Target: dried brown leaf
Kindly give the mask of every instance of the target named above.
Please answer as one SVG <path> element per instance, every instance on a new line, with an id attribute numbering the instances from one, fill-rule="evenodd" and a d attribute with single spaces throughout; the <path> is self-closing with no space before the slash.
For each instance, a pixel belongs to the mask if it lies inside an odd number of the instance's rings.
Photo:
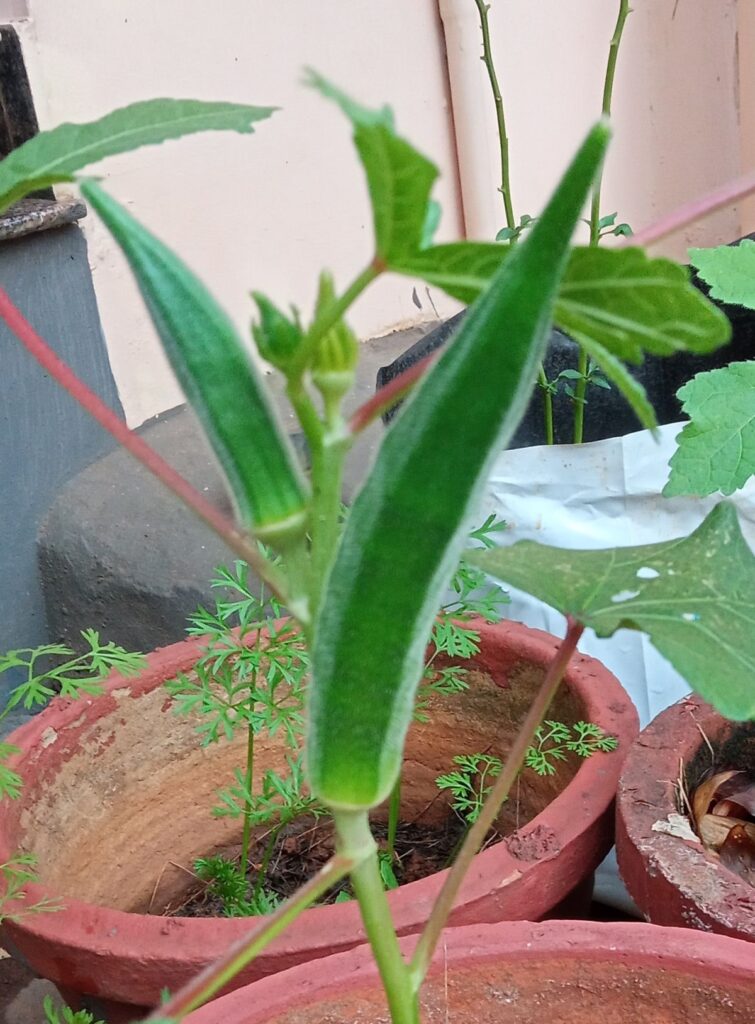
<path id="1" fill-rule="evenodd" d="M 721 863 L 729 870 L 736 874 L 751 885 L 755 885 L 755 838 L 748 834 L 746 826 L 738 824 L 731 829 L 719 852 Z"/>
<path id="2" fill-rule="evenodd" d="M 726 817 L 713 814 L 705 814 L 701 819 L 698 826 L 698 832 L 703 843 L 707 848 L 718 850 L 725 842 L 731 830 L 735 827 L 743 827 L 748 836 L 755 842 L 755 824 L 743 822 L 735 817 Z"/>

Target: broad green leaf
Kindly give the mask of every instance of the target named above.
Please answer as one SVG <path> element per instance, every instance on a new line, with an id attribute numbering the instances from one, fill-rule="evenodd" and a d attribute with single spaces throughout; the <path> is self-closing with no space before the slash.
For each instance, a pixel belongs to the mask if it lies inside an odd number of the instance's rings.
<path id="1" fill-rule="evenodd" d="M 174 254 L 92 181 L 81 183 L 82 193 L 110 230 L 128 260 L 167 355 L 187 397 L 196 412 L 228 478 L 241 521 L 271 543 L 278 543 L 290 533 L 303 532 L 307 503 L 305 485 L 289 443 L 279 427 L 261 378 L 229 319 L 195 275 Z"/>
<path id="2" fill-rule="evenodd" d="M 679 351 L 708 353 L 729 341 L 731 329 L 727 318 L 690 283 L 687 269 L 667 259 L 651 259 L 639 248 L 611 250 L 593 246 L 575 249 L 561 287 L 555 313 L 555 324 L 573 337 L 590 338 L 623 361 L 641 363 L 645 352 L 663 356 Z"/>
<path id="3" fill-rule="evenodd" d="M 678 449 L 670 460 L 671 474 L 663 492 L 665 496 L 684 495 L 704 496 L 719 491 L 727 496 L 742 487 L 755 473 L 755 362 L 730 363 L 727 367 L 698 374 L 678 391 L 685 413 L 691 420 L 677 437 Z"/>
<path id="4" fill-rule="evenodd" d="M 741 721 L 755 716 L 755 557 L 743 538 L 734 508 L 726 502 L 717 505 L 695 532 L 687 538 L 654 544 L 604 550 L 567 550 L 524 541 L 507 548 L 468 551 L 464 557 L 500 581 L 519 588 L 593 629 L 598 637 L 609 637 L 622 627 L 645 632 L 662 655 L 678 670 L 692 688 L 729 718 Z"/>
<path id="5" fill-rule="evenodd" d="M 438 174 L 436 166 L 395 133 L 391 108 L 374 111 L 362 107 L 311 69 L 308 73 L 308 83 L 326 97 L 336 102 L 353 123 L 354 141 L 365 171 L 373 210 L 377 257 L 389 266 L 418 251 L 426 240 L 431 188 Z"/>
<path id="6" fill-rule="evenodd" d="M 194 133 L 211 130 L 232 130 L 244 133 L 252 133 L 254 123 L 270 116 L 277 108 L 249 106 L 224 102 L 207 102 L 195 100 L 156 99 L 137 103 L 116 110 L 95 121 L 81 124 L 66 123 L 37 135 L 12 152 L 0 162 L 0 211 L 28 193 L 57 183 L 71 181 L 77 173 L 89 165 L 109 156 Z"/>
<path id="7" fill-rule="evenodd" d="M 466 303 L 472 303 L 488 285 L 495 273 L 510 253 L 514 251 L 513 247 L 496 243 L 464 242 L 437 245 L 409 254 L 399 260 L 395 260 L 390 264 L 393 271 L 413 277 L 418 277 L 430 284 L 439 287 L 454 298 Z"/>
<path id="8" fill-rule="evenodd" d="M 730 304 L 736 304 L 755 310 L 755 241 L 745 239 L 735 246 L 725 245 L 709 249 L 697 248 L 688 250 L 690 261 L 700 276 L 710 287 L 711 297 Z"/>
<path id="9" fill-rule="evenodd" d="M 389 794 L 399 771 L 405 734 L 412 719 L 415 694 L 422 674 L 424 649 L 442 594 L 452 575 L 492 459 L 512 435 L 526 407 L 547 340 L 558 282 L 568 257 L 569 242 L 607 145 L 609 129 L 602 122 L 590 133 L 537 224 L 494 276 L 490 287 L 470 309 L 458 334 L 423 380 L 388 431 L 371 472 L 350 511 L 316 622 L 309 701 L 307 749 L 309 779 L 314 794 L 334 808 L 361 809 L 376 805 Z M 505 324 L 506 344 L 500 342 Z"/>

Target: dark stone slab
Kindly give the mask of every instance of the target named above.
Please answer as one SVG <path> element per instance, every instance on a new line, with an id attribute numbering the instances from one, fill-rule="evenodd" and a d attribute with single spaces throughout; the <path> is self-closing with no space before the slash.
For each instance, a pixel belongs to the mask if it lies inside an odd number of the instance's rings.
<path id="1" fill-rule="evenodd" d="M 48 640 L 43 596 L 37 568 L 36 542 L 39 525 L 61 487 L 74 475 L 113 446 L 98 426 L 49 378 L 4 326 L 0 323 L 0 351 L 2 355 L 0 418 L 0 477 L 3 481 L 2 540 L 0 547 L 0 650 L 36 645 Z M 0 245 L 0 282 L 37 330 L 108 404 L 121 411 L 102 336 L 84 239 L 78 227 L 66 226 L 54 231 L 33 234 Z"/>

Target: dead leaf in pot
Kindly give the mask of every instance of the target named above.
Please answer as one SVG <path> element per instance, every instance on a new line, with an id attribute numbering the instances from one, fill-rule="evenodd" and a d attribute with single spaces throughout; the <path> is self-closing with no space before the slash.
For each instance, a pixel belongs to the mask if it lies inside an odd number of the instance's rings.
<path id="1" fill-rule="evenodd" d="M 741 771 L 733 773 L 730 778 L 719 785 L 716 794 L 716 799 L 722 804 L 730 808 L 727 813 L 731 816 L 745 819 L 749 816 L 755 818 L 755 774 L 745 771 Z M 720 813 L 717 805 L 716 813 Z"/>
<path id="2" fill-rule="evenodd" d="M 745 826 L 739 824 L 731 828 L 725 841 L 721 847 L 719 853 L 721 863 L 729 870 L 736 874 L 751 885 L 755 885 L 755 838 L 749 835 Z"/>
<path id="3" fill-rule="evenodd" d="M 742 826 L 749 837 L 755 842 L 755 823 L 742 822 L 740 818 L 723 816 L 715 814 L 705 814 L 700 820 L 698 827 L 698 833 L 704 845 L 709 849 L 717 850 L 723 845 L 732 829 L 736 826 Z"/>
<path id="4" fill-rule="evenodd" d="M 726 783 L 734 776 L 741 774 L 735 769 L 714 774 L 695 788 L 692 800 L 692 805 L 695 824 L 699 833 L 701 818 L 710 812 L 711 806 L 717 802 L 719 788 Z"/>

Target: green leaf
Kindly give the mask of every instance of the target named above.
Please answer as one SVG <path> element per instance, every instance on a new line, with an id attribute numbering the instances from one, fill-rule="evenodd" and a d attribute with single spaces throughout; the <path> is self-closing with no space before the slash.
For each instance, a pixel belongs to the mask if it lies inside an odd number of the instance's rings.
<path id="1" fill-rule="evenodd" d="M 710 296 L 726 303 L 744 306 L 755 310 L 755 242 L 749 239 L 745 239 L 735 246 L 725 245 L 709 249 L 695 248 L 689 250 L 690 261 L 700 276 L 710 287 Z"/>
<path id="2" fill-rule="evenodd" d="M 168 357 L 186 395 L 198 415 L 227 476 L 242 523 L 271 540 L 304 530 L 307 502 L 304 482 L 288 440 L 278 425 L 262 380 L 230 321 L 197 277 L 168 249 L 94 182 L 83 182 L 82 193 L 107 226 L 126 255 Z"/>
<path id="3" fill-rule="evenodd" d="M 665 496 L 684 495 L 704 496 L 719 491 L 727 496 L 742 487 L 755 473 L 755 362 L 730 363 L 727 367 L 698 374 L 678 391 L 685 413 L 691 420 L 677 437 L 678 449 L 670 460 L 671 474 L 663 492 Z"/>
<path id="4" fill-rule="evenodd" d="M 277 109 L 272 107 L 256 107 L 224 102 L 207 102 L 195 100 L 153 99 L 120 108 L 95 121 L 82 124 L 67 123 L 37 135 L 10 153 L 0 164 L 0 211 L 30 192 L 61 182 L 72 181 L 76 173 L 106 157 L 194 133 L 211 130 L 232 130 L 244 133 L 251 133 L 256 122 L 267 118 Z"/>
<path id="5" fill-rule="evenodd" d="M 394 272 L 420 278 L 430 284 L 439 287 L 454 298 L 466 303 L 472 303 L 487 286 L 502 263 L 512 251 L 512 247 L 494 243 L 458 242 L 433 246 L 418 252 L 410 252 L 401 259 L 392 261 L 391 268 Z"/>
<path id="6" fill-rule="evenodd" d="M 387 107 L 374 111 L 362 107 L 317 73 L 310 70 L 307 75 L 307 82 L 325 97 L 337 103 L 352 122 L 354 129 L 354 142 L 365 170 L 373 211 L 377 257 L 389 266 L 419 250 L 427 239 L 427 226 L 433 215 L 429 208 L 431 188 L 438 174 L 437 167 L 395 133 L 391 109 Z"/>
<path id="7" fill-rule="evenodd" d="M 346 810 L 373 807 L 389 795 L 399 771 L 405 734 L 412 718 L 416 690 L 423 674 L 425 647 L 442 595 L 452 575 L 467 534 L 468 525 L 492 460 L 512 435 L 527 405 L 548 337 L 552 306 L 569 251 L 569 242 L 608 142 L 609 129 L 602 122 L 589 134 L 541 218 L 494 276 L 489 290 L 471 307 L 454 341 L 440 356 L 387 432 L 371 472 L 350 510 L 316 624 L 307 736 L 308 775 L 313 792 L 329 806 Z"/>
<path id="8" fill-rule="evenodd" d="M 725 344 L 730 338 L 731 330 L 728 318 L 691 285 L 687 269 L 667 259 L 650 259 L 641 249 L 633 248 L 611 250 L 593 246 L 576 248 L 573 253 L 559 293 L 555 316 L 556 325 L 578 340 L 590 339 L 623 361 L 641 363 L 645 352 L 663 356 L 679 351 L 707 353 Z"/>
<path id="9" fill-rule="evenodd" d="M 503 549 L 467 552 L 466 558 L 496 578 L 522 589 L 594 630 L 598 637 L 609 637 L 622 628 L 641 630 L 695 690 L 727 717 L 741 721 L 755 716 L 755 559 L 741 533 L 734 507 L 724 502 L 715 507 L 698 529 L 687 538 L 647 545 L 606 550 L 566 550 L 525 541 Z"/>

